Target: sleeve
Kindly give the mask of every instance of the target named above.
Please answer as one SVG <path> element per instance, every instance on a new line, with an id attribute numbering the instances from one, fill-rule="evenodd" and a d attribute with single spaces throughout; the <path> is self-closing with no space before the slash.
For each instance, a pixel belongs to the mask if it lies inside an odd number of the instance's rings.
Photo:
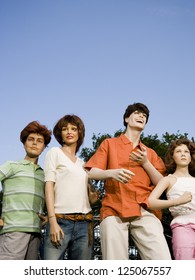
<path id="1" fill-rule="evenodd" d="M 98 168 L 104 170 L 108 169 L 107 168 L 108 157 L 109 145 L 108 139 L 105 139 L 100 145 L 99 147 L 95 153 L 86 163 L 84 167 L 89 170 L 93 167 Z"/>
<path id="2" fill-rule="evenodd" d="M 57 153 L 56 149 L 52 148 L 46 154 L 44 162 L 44 170 L 45 178 L 45 182 L 48 181 L 56 182 L 56 171 L 57 165 L 56 167 L 57 157 Z"/>
<path id="3" fill-rule="evenodd" d="M 11 165 L 12 164 L 8 161 L 4 163 L 5 164 L 0 165 L 0 181 L 4 181 L 3 180 L 10 177 L 13 173 Z"/>
<path id="4" fill-rule="evenodd" d="M 151 154 L 151 156 L 150 160 L 154 167 L 164 176 L 166 172 L 166 168 L 164 163 L 161 157 L 159 157 L 155 151 L 151 149 L 149 149 Z"/>

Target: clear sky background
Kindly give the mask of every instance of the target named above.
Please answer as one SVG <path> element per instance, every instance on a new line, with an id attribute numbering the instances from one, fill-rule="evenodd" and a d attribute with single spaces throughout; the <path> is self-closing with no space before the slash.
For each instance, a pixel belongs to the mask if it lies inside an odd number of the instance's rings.
<path id="1" fill-rule="evenodd" d="M 0 122 L 1 126 L 0 147 L 0 164 L 7 160 L 17 160 L 24 157 L 23 147 L 19 139 L 20 132 L 29 121 L 37 120 L 52 129 L 57 120 L 66 114 L 76 114 L 82 118 L 86 127 L 86 137 L 83 147 L 91 147 L 93 133 L 112 133 L 123 128 L 123 114 L 128 105 L 135 102 L 143 102 L 150 108 L 150 117 L 144 133 L 152 135 L 156 133 L 160 136 L 166 132 L 173 133 L 188 133 L 190 137 L 195 137 L 195 0 L 39 0 L 0 0 Z M 58 145 L 54 138 L 49 147 Z M 42 164 L 45 152 L 39 160 Z"/>

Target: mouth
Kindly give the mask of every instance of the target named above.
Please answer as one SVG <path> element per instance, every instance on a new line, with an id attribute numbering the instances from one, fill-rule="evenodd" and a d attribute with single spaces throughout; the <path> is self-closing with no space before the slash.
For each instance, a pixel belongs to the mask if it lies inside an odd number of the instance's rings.
<path id="1" fill-rule="evenodd" d="M 143 124 L 143 120 L 136 120 L 137 123 L 139 123 Z"/>

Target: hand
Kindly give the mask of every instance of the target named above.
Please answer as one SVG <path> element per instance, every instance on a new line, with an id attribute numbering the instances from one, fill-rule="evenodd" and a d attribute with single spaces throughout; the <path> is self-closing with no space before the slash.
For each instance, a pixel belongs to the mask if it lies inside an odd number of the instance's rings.
<path id="1" fill-rule="evenodd" d="M 192 200 L 192 196 L 191 192 L 184 192 L 179 198 L 175 199 L 174 198 L 175 204 L 175 206 L 178 205 L 184 204 L 190 202 Z"/>
<path id="2" fill-rule="evenodd" d="M 95 204 L 100 198 L 100 192 L 99 190 L 95 190 L 95 188 L 89 184 L 88 185 L 88 191 L 89 201 L 91 205 Z"/>
<path id="3" fill-rule="evenodd" d="M 55 217 L 53 218 L 56 220 L 50 221 L 50 239 L 52 244 L 57 248 L 60 246 L 61 246 L 61 239 L 64 239 L 64 233 L 60 226 L 58 224 Z"/>
<path id="4" fill-rule="evenodd" d="M 45 216 L 41 214 L 38 214 L 38 215 L 41 220 L 41 226 L 44 227 L 48 221 L 48 216 Z"/>
<path id="5" fill-rule="evenodd" d="M 147 151 L 145 147 L 143 147 L 143 150 L 138 149 L 136 152 L 132 152 L 129 156 L 129 159 L 132 161 L 136 162 L 141 165 L 143 165 L 148 160 L 147 157 Z"/>
<path id="6" fill-rule="evenodd" d="M 120 169 L 115 169 L 111 170 L 111 177 L 116 180 L 122 183 L 124 183 L 124 184 L 129 182 L 130 179 L 131 181 L 132 177 L 132 176 L 136 175 L 135 174 L 129 170 L 127 169 L 122 168 Z"/>
<path id="7" fill-rule="evenodd" d="M 0 229 L 2 229 L 4 225 L 4 223 L 3 219 L 0 218 Z"/>

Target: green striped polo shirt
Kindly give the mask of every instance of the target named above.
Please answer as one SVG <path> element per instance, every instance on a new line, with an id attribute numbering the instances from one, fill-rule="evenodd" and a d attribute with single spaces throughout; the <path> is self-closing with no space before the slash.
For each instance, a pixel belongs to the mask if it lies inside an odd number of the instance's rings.
<path id="1" fill-rule="evenodd" d="M 2 217 L 4 220 L 4 226 L 2 230 L 0 230 L 0 234 L 7 232 L 40 232 L 41 226 L 40 218 L 38 217 L 38 213 L 43 213 L 45 205 L 44 186 L 44 173 L 42 168 L 38 165 L 36 165 L 29 161 L 25 160 L 16 161 L 8 161 L 0 166 L 0 180 L 2 184 L 3 194 L 3 198 Z"/>

